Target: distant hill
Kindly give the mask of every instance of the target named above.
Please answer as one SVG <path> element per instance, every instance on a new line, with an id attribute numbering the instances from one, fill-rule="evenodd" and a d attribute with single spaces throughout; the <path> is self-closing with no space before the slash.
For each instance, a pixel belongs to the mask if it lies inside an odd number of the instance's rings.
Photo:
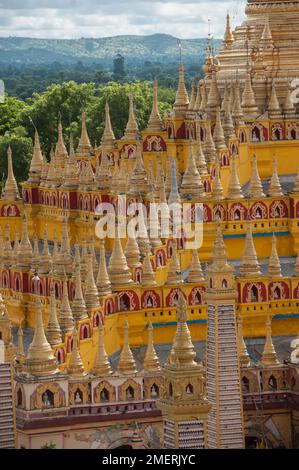
<path id="1" fill-rule="evenodd" d="M 55 62 L 59 62 L 68 65 L 80 62 L 87 65 L 93 63 L 107 67 L 111 66 L 116 54 L 124 55 L 127 65 L 139 66 L 147 61 L 154 62 L 173 63 L 178 61 L 178 39 L 170 35 L 162 34 L 153 34 L 155 35 L 141 36 L 127 35 L 101 38 L 59 39 L 41 39 L 16 37 L 0 38 L 0 64 L 29 65 L 47 65 Z M 185 63 L 202 62 L 207 44 L 206 39 L 199 38 L 181 40 Z M 215 39 L 215 48 L 219 48 L 221 41 Z"/>

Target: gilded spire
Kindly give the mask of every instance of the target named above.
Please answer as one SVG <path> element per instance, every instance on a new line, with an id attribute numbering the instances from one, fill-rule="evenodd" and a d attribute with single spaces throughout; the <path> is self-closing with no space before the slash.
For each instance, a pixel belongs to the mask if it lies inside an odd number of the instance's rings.
<path id="1" fill-rule="evenodd" d="M 56 268 L 58 273 L 63 274 L 66 270 L 67 274 L 71 274 L 72 272 L 72 258 L 71 253 L 69 236 L 68 229 L 68 221 L 67 217 L 63 217 L 62 228 L 62 235 L 60 252 L 56 263 Z"/>
<path id="2" fill-rule="evenodd" d="M 232 89 L 233 95 L 233 102 L 231 108 L 232 112 L 232 116 L 235 121 L 236 125 L 238 122 L 244 118 L 244 117 L 241 105 L 240 92 L 240 86 L 238 78 L 237 79 Z M 247 79 L 248 81 L 248 76 Z"/>
<path id="3" fill-rule="evenodd" d="M 77 159 L 74 148 L 73 136 L 71 134 L 70 139 L 70 156 L 66 163 L 64 173 L 63 181 L 62 186 L 65 188 L 71 189 L 75 189 L 78 187 L 79 179 L 79 168 L 77 163 Z"/>
<path id="4" fill-rule="evenodd" d="M 254 91 L 252 87 L 251 78 L 249 70 L 248 70 L 246 74 L 244 92 L 243 90 L 242 101 L 242 105 L 241 103 L 243 113 L 246 118 L 254 118 L 257 116 L 258 110 L 256 103 Z"/>
<path id="5" fill-rule="evenodd" d="M 147 172 L 145 168 L 142 153 L 142 142 L 138 140 L 137 146 L 136 157 L 136 161 L 135 166 L 132 172 L 130 177 L 129 188 L 129 194 L 137 196 L 141 195 L 145 196 L 148 192 L 150 188 L 148 178 Z"/>
<path id="6" fill-rule="evenodd" d="M 105 247 L 105 243 L 104 239 L 100 239 L 100 253 L 99 266 L 98 273 L 96 281 L 96 284 L 99 294 L 100 297 L 111 294 L 111 284 L 108 273 L 107 269 L 106 260 Z"/>
<path id="7" fill-rule="evenodd" d="M 60 122 L 58 126 L 58 138 L 55 149 L 54 159 L 55 163 L 58 163 L 62 165 L 65 163 L 68 157 L 67 150 L 64 142 L 63 135 L 63 130 L 61 122 Z M 54 165 L 54 166 L 59 172 L 59 167 L 58 165 Z"/>
<path id="8" fill-rule="evenodd" d="M 45 227 L 43 238 L 43 246 L 42 253 L 39 258 L 38 269 L 39 273 L 45 274 L 49 273 L 51 270 L 52 264 L 52 260 L 51 255 L 49 250 L 48 239 L 47 228 Z"/>
<path id="9" fill-rule="evenodd" d="M 62 342 L 62 338 L 60 326 L 57 317 L 57 313 L 55 295 L 55 290 L 53 285 L 51 285 L 50 294 L 50 314 L 47 328 L 46 333 L 47 338 L 51 346 L 53 346 L 61 343 Z"/>
<path id="10" fill-rule="evenodd" d="M 231 47 L 232 43 L 234 42 L 234 38 L 233 34 L 231 30 L 230 20 L 230 16 L 228 12 L 226 18 L 226 27 L 224 35 L 224 43 L 227 48 Z"/>
<path id="11" fill-rule="evenodd" d="M 240 367 L 250 367 L 251 364 L 246 345 L 243 335 L 243 322 L 242 317 L 239 316 L 237 319 L 237 323 L 238 347 L 238 352 L 240 364 Z"/>
<path id="12" fill-rule="evenodd" d="M 82 319 L 88 318 L 85 300 L 84 299 L 82 290 L 81 277 L 81 263 L 79 262 L 75 267 L 75 292 L 74 297 L 72 303 L 72 311 L 75 321 L 84 320 Z"/>
<path id="13" fill-rule="evenodd" d="M 203 151 L 201 139 L 199 133 L 196 143 L 196 165 L 199 172 L 201 176 L 205 176 L 208 175 L 207 165 L 204 153 Z"/>
<path id="14" fill-rule="evenodd" d="M 86 288 L 84 294 L 84 298 L 86 303 L 87 309 L 91 309 L 98 308 L 99 306 L 99 296 L 97 287 L 95 282 L 93 268 L 93 263 L 92 254 L 88 254 L 87 258 L 88 264 L 87 262 L 87 267 Z"/>
<path id="15" fill-rule="evenodd" d="M 119 236 L 118 229 L 118 225 L 117 223 L 114 244 L 111 256 L 109 262 L 108 270 L 110 281 L 112 286 L 125 285 L 133 283 L 130 270 L 127 263 L 126 257 L 125 257 Z"/>
<path id="16" fill-rule="evenodd" d="M 203 80 L 203 83 L 201 91 L 201 100 L 199 112 L 201 112 L 203 115 L 206 111 L 207 105 L 207 93 L 205 80 Z"/>
<path id="17" fill-rule="evenodd" d="M 129 93 L 129 115 L 128 120 L 123 138 L 127 140 L 136 140 L 139 138 L 139 134 L 138 125 L 135 116 L 134 109 L 133 94 Z"/>
<path id="18" fill-rule="evenodd" d="M 215 173 L 215 177 L 213 182 L 212 191 L 212 197 L 217 200 L 220 200 L 224 198 L 223 191 L 220 174 L 220 165 L 218 162 L 216 165 Z"/>
<path id="19" fill-rule="evenodd" d="M 109 376 L 113 372 L 110 363 L 108 355 L 105 348 L 105 342 L 104 327 L 101 322 L 98 329 L 99 333 L 98 346 L 96 354 L 95 360 L 92 371 L 91 371 L 94 376 L 103 377 Z"/>
<path id="20" fill-rule="evenodd" d="M 256 252 L 254 245 L 252 233 L 251 223 L 248 219 L 247 224 L 247 229 L 246 234 L 245 247 L 243 255 L 240 261 L 240 275 L 245 276 L 260 275 L 261 273 Z"/>
<path id="21" fill-rule="evenodd" d="M 194 106 L 194 110 L 196 111 L 200 111 L 201 104 L 202 90 L 202 82 L 200 79 L 198 82 L 197 88 L 197 92 Z"/>
<path id="22" fill-rule="evenodd" d="M 9 200 L 19 200 L 20 196 L 13 169 L 12 154 L 11 148 L 9 145 L 7 153 L 8 164 L 7 169 L 7 177 L 2 194 L 2 199 Z"/>
<path id="23" fill-rule="evenodd" d="M 38 183 L 40 182 L 41 174 L 43 163 L 43 156 L 41 151 L 39 137 L 37 129 L 35 129 L 34 145 L 33 154 L 31 161 L 29 172 L 29 177 L 28 182 L 31 183 Z"/>
<path id="24" fill-rule="evenodd" d="M 195 360 L 196 354 L 189 329 L 187 323 L 187 303 L 182 291 L 180 291 L 177 306 L 177 327 L 173 343 L 172 348 L 168 357 L 167 362 L 167 366 L 177 369 L 184 369 L 196 366 L 198 364 Z"/>
<path id="25" fill-rule="evenodd" d="M 268 110 L 269 118 L 272 119 L 278 119 L 282 118 L 282 115 L 280 105 L 277 97 L 275 83 L 273 79 L 272 84 L 272 89 L 270 99 L 268 105 Z"/>
<path id="26" fill-rule="evenodd" d="M 179 79 L 178 86 L 176 94 L 175 102 L 173 107 L 175 112 L 187 111 L 189 104 L 189 99 L 185 84 L 184 73 L 184 67 L 182 63 L 180 64 L 179 73 Z"/>
<path id="27" fill-rule="evenodd" d="M 81 134 L 77 150 L 78 153 L 81 154 L 85 155 L 89 155 L 91 150 L 91 145 L 86 126 L 86 115 L 84 111 L 82 114 L 82 121 Z"/>
<path id="28" fill-rule="evenodd" d="M 212 74 L 212 78 L 210 83 L 210 87 L 207 102 L 207 110 L 210 116 L 212 119 L 215 115 L 217 106 L 219 106 L 220 102 L 218 89 L 217 82 L 216 70 L 213 68 Z"/>
<path id="29" fill-rule="evenodd" d="M 238 175 L 236 164 L 236 156 L 232 154 L 231 159 L 231 172 L 228 186 L 227 197 L 230 199 L 237 199 L 245 197 L 243 196 L 241 187 Z"/>
<path id="30" fill-rule="evenodd" d="M 142 275 L 142 286 L 145 287 L 153 286 L 157 285 L 156 281 L 155 280 L 155 273 L 153 269 L 150 256 L 151 254 L 149 250 L 148 250 L 146 255 L 145 256 L 142 267 L 143 268 Z"/>
<path id="31" fill-rule="evenodd" d="M 268 273 L 270 277 L 278 277 L 282 276 L 280 260 L 278 255 L 276 238 L 273 233 L 272 241 L 271 256 L 270 254 L 268 269 Z"/>
<path id="32" fill-rule="evenodd" d="M 188 283 L 199 283 L 204 281 L 205 280 L 199 258 L 197 249 L 193 249 L 192 252 L 192 258 L 190 267 L 187 279 Z"/>
<path id="33" fill-rule="evenodd" d="M 8 268 L 9 267 L 13 264 L 14 259 L 14 255 L 11 244 L 10 237 L 10 227 L 7 223 L 5 226 L 4 243 L 2 253 L 2 262 L 3 266 Z"/>
<path id="34" fill-rule="evenodd" d="M 17 335 L 18 337 L 18 342 L 17 346 L 16 359 L 18 363 L 20 365 L 24 363 L 26 357 L 24 352 L 23 337 L 23 331 L 21 325 L 20 325 L 18 329 Z"/>
<path id="35" fill-rule="evenodd" d="M 115 136 L 112 128 L 110 116 L 110 111 L 108 102 L 106 102 L 105 109 L 105 126 L 101 141 L 102 145 L 106 146 L 107 147 L 112 147 L 114 146 Z"/>
<path id="36" fill-rule="evenodd" d="M 162 123 L 158 108 L 158 84 L 157 80 L 154 80 L 153 87 L 153 102 L 152 109 L 148 122 L 146 130 L 149 131 L 161 131 L 163 126 Z"/>
<path id="37" fill-rule="evenodd" d="M 25 216 L 23 217 L 22 232 L 22 236 L 19 247 L 18 260 L 18 266 L 22 269 L 30 269 L 32 261 L 32 248 L 28 235 L 27 220 Z"/>
<path id="38" fill-rule="evenodd" d="M 170 260 L 169 263 L 168 271 L 166 283 L 167 285 L 172 284 L 174 285 L 182 283 L 182 278 L 180 262 L 177 251 L 177 248 L 176 239 L 173 239 L 174 243 L 172 245 L 172 255 Z"/>
<path id="39" fill-rule="evenodd" d="M 65 276 L 63 282 L 62 298 L 60 306 L 60 318 L 59 320 L 60 326 L 64 333 L 68 333 L 73 331 L 74 323 L 74 321 L 72 311 L 70 305 L 68 291 L 68 285 L 66 275 Z"/>
<path id="40" fill-rule="evenodd" d="M 261 180 L 259 174 L 256 155 L 254 153 L 252 161 L 252 169 L 251 178 L 249 184 L 248 193 L 248 197 L 253 198 L 260 198 L 265 196 L 264 194 L 262 185 Z"/>
<path id="41" fill-rule="evenodd" d="M 211 124 L 210 120 L 206 120 L 206 137 L 204 143 L 204 151 L 206 159 L 206 161 L 210 163 L 214 163 L 216 158 L 216 149 L 211 130 Z"/>
<path id="42" fill-rule="evenodd" d="M 225 140 L 224 133 L 221 120 L 221 115 L 220 108 L 221 107 L 217 106 L 216 111 L 216 123 L 214 129 L 213 139 L 217 150 L 220 150 L 227 149 L 227 144 L 226 146 Z"/>
<path id="43" fill-rule="evenodd" d="M 270 316 L 268 314 L 266 321 L 266 339 L 263 352 L 261 357 L 261 361 L 262 365 L 271 367 L 272 366 L 279 365 L 279 361 L 276 354 L 272 339 L 271 320 Z"/>
<path id="44" fill-rule="evenodd" d="M 114 195 L 120 194 L 119 193 L 119 168 L 118 161 L 119 160 L 115 159 L 114 166 L 114 170 L 113 175 L 111 181 L 110 192 Z"/>
<path id="45" fill-rule="evenodd" d="M 217 272 L 230 272 L 235 271 L 233 267 L 229 265 L 227 258 L 227 253 L 222 233 L 221 225 L 220 221 L 217 221 L 216 229 L 216 233 L 213 251 L 212 256 L 212 260 L 211 264 L 207 267 L 206 272 L 214 273 Z"/>
<path id="46" fill-rule="evenodd" d="M 28 354 L 25 363 L 26 369 L 29 374 L 33 375 L 42 376 L 46 376 L 55 374 L 58 372 L 56 359 L 53 354 L 52 349 L 49 343 L 46 338 L 44 329 L 42 313 L 40 300 L 38 299 L 36 304 L 35 323 L 35 327 L 34 336 L 28 350 Z"/>
<path id="47" fill-rule="evenodd" d="M 72 335 L 73 343 L 72 351 L 71 351 L 69 363 L 67 370 L 68 375 L 74 378 L 80 378 L 84 377 L 85 373 L 84 372 L 84 366 L 81 357 L 78 345 L 78 333 L 76 327 L 74 327 Z"/>
<path id="48" fill-rule="evenodd" d="M 191 111 L 195 109 L 196 97 L 195 87 L 195 83 L 193 79 L 191 81 L 191 95 L 190 99 L 189 108 L 187 108 Z"/>
<path id="49" fill-rule="evenodd" d="M 267 15 L 265 18 L 265 23 L 263 31 L 261 38 L 261 40 L 263 44 L 263 46 L 269 47 L 273 47 L 273 40 L 269 22 L 269 18 Z"/>
<path id="50" fill-rule="evenodd" d="M 179 194 L 177 176 L 177 172 L 175 159 L 173 158 L 171 162 L 171 188 L 168 199 L 168 204 L 180 203 L 181 199 Z"/>
<path id="51" fill-rule="evenodd" d="M 200 174 L 197 168 L 194 157 L 193 148 L 190 146 L 189 150 L 187 166 L 186 170 L 183 177 L 182 182 L 180 189 L 181 194 L 183 199 L 189 200 L 196 199 L 203 196 L 203 185 Z"/>
<path id="52" fill-rule="evenodd" d="M 291 95 L 291 91 L 289 85 L 287 85 L 285 100 L 283 105 L 283 109 L 284 115 L 286 119 L 292 119 L 296 117 L 296 111 Z"/>
<path id="53" fill-rule="evenodd" d="M 129 344 L 129 324 L 127 318 L 124 323 L 124 336 L 123 347 L 121 352 L 119 361 L 117 365 L 117 370 L 120 374 L 125 375 L 132 375 L 136 373 L 137 373 L 137 367 L 131 350 Z"/>
<path id="54" fill-rule="evenodd" d="M 106 147 L 102 147 L 101 161 L 100 165 L 97 157 L 96 164 L 96 176 L 95 176 L 98 189 L 102 191 L 108 191 L 110 190 L 111 178 L 111 174 L 108 159 L 107 152 L 105 148 Z"/>
<path id="55" fill-rule="evenodd" d="M 271 179 L 268 191 L 269 196 L 273 197 L 282 196 L 283 194 L 282 188 L 280 183 L 277 168 L 277 162 L 274 158 L 273 163 L 273 170 Z"/>
<path id="56" fill-rule="evenodd" d="M 148 325 L 148 342 L 144 360 L 143 365 L 145 371 L 151 373 L 160 372 L 161 368 L 160 365 L 159 360 L 154 347 L 153 334 L 153 327 L 151 321 Z"/>
<path id="57" fill-rule="evenodd" d="M 127 263 L 130 268 L 136 268 L 140 266 L 141 266 L 140 259 L 140 252 L 138 244 L 136 238 L 136 236 L 130 237 L 128 235 L 125 250 L 125 254 L 127 261 Z"/>

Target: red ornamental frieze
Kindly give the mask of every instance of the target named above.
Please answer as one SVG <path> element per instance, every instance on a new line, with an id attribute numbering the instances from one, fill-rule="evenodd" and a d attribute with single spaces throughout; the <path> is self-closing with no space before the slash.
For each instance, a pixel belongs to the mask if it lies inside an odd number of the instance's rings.
<path id="1" fill-rule="evenodd" d="M 253 123 L 251 129 L 251 138 L 252 142 L 257 142 L 268 141 L 268 129 L 261 124 L 259 123 Z"/>
<path id="2" fill-rule="evenodd" d="M 176 134 L 176 138 L 179 139 L 185 139 L 186 137 L 186 126 L 184 121 L 178 129 L 177 128 Z"/>
<path id="3" fill-rule="evenodd" d="M 120 154 L 121 158 L 130 159 L 134 157 L 136 149 L 136 145 L 134 144 L 125 144 L 121 147 L 120 152 Z"/>
<path id="4" fill-rule="evenodd" d="M 105 317 L 103 311 L 95 311 L 93 314 L 93 320 L 92 325 L 93 323 L 93 328 L 97 328 L 100 324 L 104 325 L 105 321 Z"/>
<path id="5" fill-rule="evenodd" d="M 265 203 L 261 201 L 257 201 L 249 208 L 250 218 L 254 220 L 263 219 L 267 219 L 268 217 L 268 212 L 267 207 Z"/>
<path id="6" fill-rule="evenodd" d="M 298 139 L 299 131 L 299 127 L 297 123 L 288 123 L 286 126 L 286 138 L 289 140 L 296 140 Z"/>
<path id="7" fill-rule="evenodd" d="M 224 152 L 224 153 L 221 154 L 221 166 L 229 166 L 230 162 L 229 163 L 229 158 L 228 154 Z"/>
<path id="8" fill-rule="evenodd" d="M 20 215 L 20 211 L 18 207 L 16 205 L 12 204 L 6 204 L 1 207 L 1 217 L 19 217 Z"/>
<path id="9" fill-rule="evenodd" d="M 242 301 L 244 303 L 254 303 L 265 302 L 267 299 L 267 292 L 265 284 L 261 282 L 248 282 L 243 286 Z"/>
<path id="10" fill-rule="evenodd" d="M 160 302 L 160 296 L 153 290 L 148 290 L 143 293 L 141 297 L 141 302 L 142 308 L 160 308 L 161 303 Z"/>
<path id="11" fill-rule="evenodd" d="M 220 204 L 215 204 L 213 207 L 213 216 L 214 220 L 218 220 L 225 221 L 226 219 L 226 211 L 224 207 Z"/>
<path id="12" fill-rule="evenodd" d="M 139 300 L 137 295 L 134 291 L 129 290 L 118 293 L 118 298 L 119 310 L 122 311 L 129 311 L 138 310 L 139 308 Z"/>
<path id="13" fill-rule="evenodd" d="M 160 249 L 156 251 L 156 266 L 159 267 L 164 266 L 166 261 L 166 254 L 164 250 Z"/>
<path id="14" fill-rule="evenodd" d="M 204 204 L 203 205 L 203 221 L 206 222 L 211 222 L 212 220 L 212 211 L 210 207 L 208 205 Z"/>
<path id="15" fill-rule="evenodd" d="M 10 288 L 10 273 L 7 271 L 3 271 L 1 277 L 2 285 L 1 287 L 5 289 Z"/>
<path id="16" fill-rule="evenodd" d="M 283 140 L 284 138 L 284 136 L 283 127 L 281 123 L 274 123 L 271 127 L 271 139 L 274 140 Z"/>
<path id="17" fill-rule="evenodd" d="M 109 315 L 115 312 L 116 311 L 115 306 L 115 304 L 114 299 L 110 298 L 106 299 L 105 298 L 104 307 L 104 313 L 105 315 Z"/>
<path id="18" fill-rule="evenodd" d="M 176 306 L 178 301 L 179 295 L 181 291 L 179 288 L 172 288 L 166 297 L 165 301 L 167 307 L 172 307 Z M 186 297 L 184 291 L 183 293 L 184 297 Z"/>
<path id="19" fill-rule="evenodd" d="M 294 299 L 298 299 L 299 297 L 299 282 L 296 287 L 295 287 L 293 291 L 293 295 Z"/>
<path id="20" fill-rule="evenodd" d="M 91 328 L 89 323 L 85 323 L 80 325 L 80 331 L 79 336 L 80 340 L 90 338 L 91 336 Z"/>
<path id="21" fill-rule="evenodd" d="M 58 364 L 62 364 L 65 363 L 66 357 L 65 351 L 64 348 L 61 347 L 56 350 L 54 354 L 57 360 Z"/>
<path id="22" fill-rule="evenodd" d="M 269 217 L 272 218 L 284 218 L 288 217 L 288 208 L 286 203 L 282 200 L 275 200 L 270 204 L 269 211 Z"/>
<path id="23" fill-rule="evenodd" d="M 247 136 L 245 130 L 241 129 L 243 130 L 240 130 L 239 135 L 239 141 L 240 143 L 244 143 L 247 142 Z"/>
<path id="24" fill-rule="evenodd" d="M 143 151 L 146 152 L 157 152 L 166 151 L 166 144 L 162 137 L 159 135 L 148 135 L 144 141 L 143 144 Z"/>
<path id="25" fill-rule="evenodd" d="M 173 123 L 169 122 L 166 125 L 166 127 L 168 139 L 174 139 L 175 135 Z"/>
<path id="26" fill-rule="evenodd" d="M 268 287 L 268 291 L 269 299 L 274 300 L 280 300 L 289 299 L 290 293 L 289 287 L 287 283 L 283 281 L 278 281 L 280 282 L 271 282 Z"/>
<path id="27" fill-rule="evenodd" d="M 88 211 L 92 210 L 91 209 L 91 204 L 90 195 L 83 194 L 85 195 L 80 194 L 79 196 L 78 205 L 79 210 Z"/>
<path id="28" fill-rule="evenodd" d="M 245 220 L 246 218 L 247 212 L 247 208 L 241 203 L 233 203 L 230 207 L 228 212 L 229 216 L 229 220 L 236 221 L 241 220 Z"/>
<path id="29" fill-rule="evenodd" d="M 205 298 L 205 288 L 202 286 L 198 286 L 193 288 L 188 297 L 188 301 L 189 305 L 201 305 L 206 303 Z"/>

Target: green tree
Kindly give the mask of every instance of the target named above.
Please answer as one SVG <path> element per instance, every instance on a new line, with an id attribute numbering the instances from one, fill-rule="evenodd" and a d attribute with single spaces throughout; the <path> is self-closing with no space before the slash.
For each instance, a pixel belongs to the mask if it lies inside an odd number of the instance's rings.
<path id="1" fill-rule="evenodd" d="M 18 128 L 15 133 L 11 135 L 7 135 L 0 137 L 0 173 L 2 185 L 5 180 L 7 176 L 7 150 L 9 145 L 11 146 L 12 152 L 14 172 L 16 179 L 20 182 L 26 180 L 28 175 L 28 172 L 33 151 L 32 140 L 24 135 L 24 129 Z"/>
<path id="2" fill-rule="evenodd" d="M 45 443 L 42 447 L 41 445 L 41 449 L 55 449 L 57 448 L 55 442 L 54 444 L 51 440 L 49 443 Z"/>
<path id="3" fill-rule="evenodd" d="M 0 136 L 8 132 L 12 132 L 13 128 L 18 124 L 21 112 L 27 110 L 28 106 L 25 102 L 18 99 L 14 97 L 10 97 L 6 95 L 5 98 L 4 103 L 0 103 Z"/>
<path id="4" fill-rule="evenodd" d="M 63 126 L 64 136 L 68 142 L 71 129 L 79 118 L 83 110 L 95 100 L 95 85 L 92 83 L 85 83 L 79 84 L 71 81 L 58 85 L 51 85 L 43 94 L 38 94 L 34 93 L 32 97 L 28 102 L 30 106 L 26 107 L 21 114 L 21 123 L 33 139 L 34 133 L 34 128 L 31 122 L 31 119 L 37 128 L 40 135 L 43 151 L 49 154 L 51 148 L 57 140 L 57 129 L 60 120 Z"/>

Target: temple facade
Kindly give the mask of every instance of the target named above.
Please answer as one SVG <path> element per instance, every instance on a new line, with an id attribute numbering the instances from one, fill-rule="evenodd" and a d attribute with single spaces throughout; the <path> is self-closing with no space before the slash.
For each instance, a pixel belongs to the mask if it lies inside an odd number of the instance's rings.
<path id="1" fill-rule="evenodd" d="M 299 1 L 248 1 L 245 23 L 231 32 L 229 15 L 222 48 L 216 58 L 209 52 L 204 65 L 205 76 L 189 94 L 186 89 L 183 63 L 179 64 L 179 81 L 172 112 L 160 117 L 158 102 L 158 84 L 154 81 L 152 108 L 146 129 L 139 130 L 135 116 L 134 96 L 128 96 L 129 118 L 123 137 L 116 141 L 107 102 L 105 110 L 105 127 L 100 146 L 91 146 L 84 112 L 81 121 L 81 136 L 76 149 L 72 138 L 65 145 L 62 126 L 58 126 L 56 147 L 48 157 L 43 154 L 37 130 L 28 178 L 19 188 L 14 176 L 12 151 L 8 148 L 8 171 L 0 202 L 0 291 L 7 310 L 0 324 L 0 340 L 4 343 L 6 361 L 14 364 L 14 393 L 16 406 L 18 446 L 23 447 L 40 447 L 52 441 L 59 447 L 117 447 L 121 445 L 174 448 L 269 446 L 298 446 L 298 346 L 296 342 L 299 326 L 299 177 L 298 169 L 299 111 L 292 88 L 298 66 L 295 28 L 299 17 Z M 203 230 L 202 245 L 191 249 L 183 225 L 174 236 L 164 231 L 164 219 L 172 203 L 187 205 L 191 226 L 195 224 L 197 206 L 202 208 Z M 116 236 L 98 237 L 98 227 L 108 215 L 98 209 L 108 202 L 116 211 Z M 277 356 L 271 336 L 285 338 L 288 344 L 285 365 Z M 139 236 L 121 236 L 119 228 L 137 216 Z M 246 342 L 257 341 L 266 337 L 264 351 L 254 350 L 249 357 Z M 207 339 L 206 356 L 197 361 L 194 345 Z M 149 212 L 152 203 L 164 205 L 162 213 Z M 12 325 L 18 341 L 16 359 L 11 334 Z M 168 352 L 161 362 L 155 349 Z M 234 410 L 233 422 L 227 410 L 231 405 Z M 172 215 L 171 226 L 177 226 Z"/>

